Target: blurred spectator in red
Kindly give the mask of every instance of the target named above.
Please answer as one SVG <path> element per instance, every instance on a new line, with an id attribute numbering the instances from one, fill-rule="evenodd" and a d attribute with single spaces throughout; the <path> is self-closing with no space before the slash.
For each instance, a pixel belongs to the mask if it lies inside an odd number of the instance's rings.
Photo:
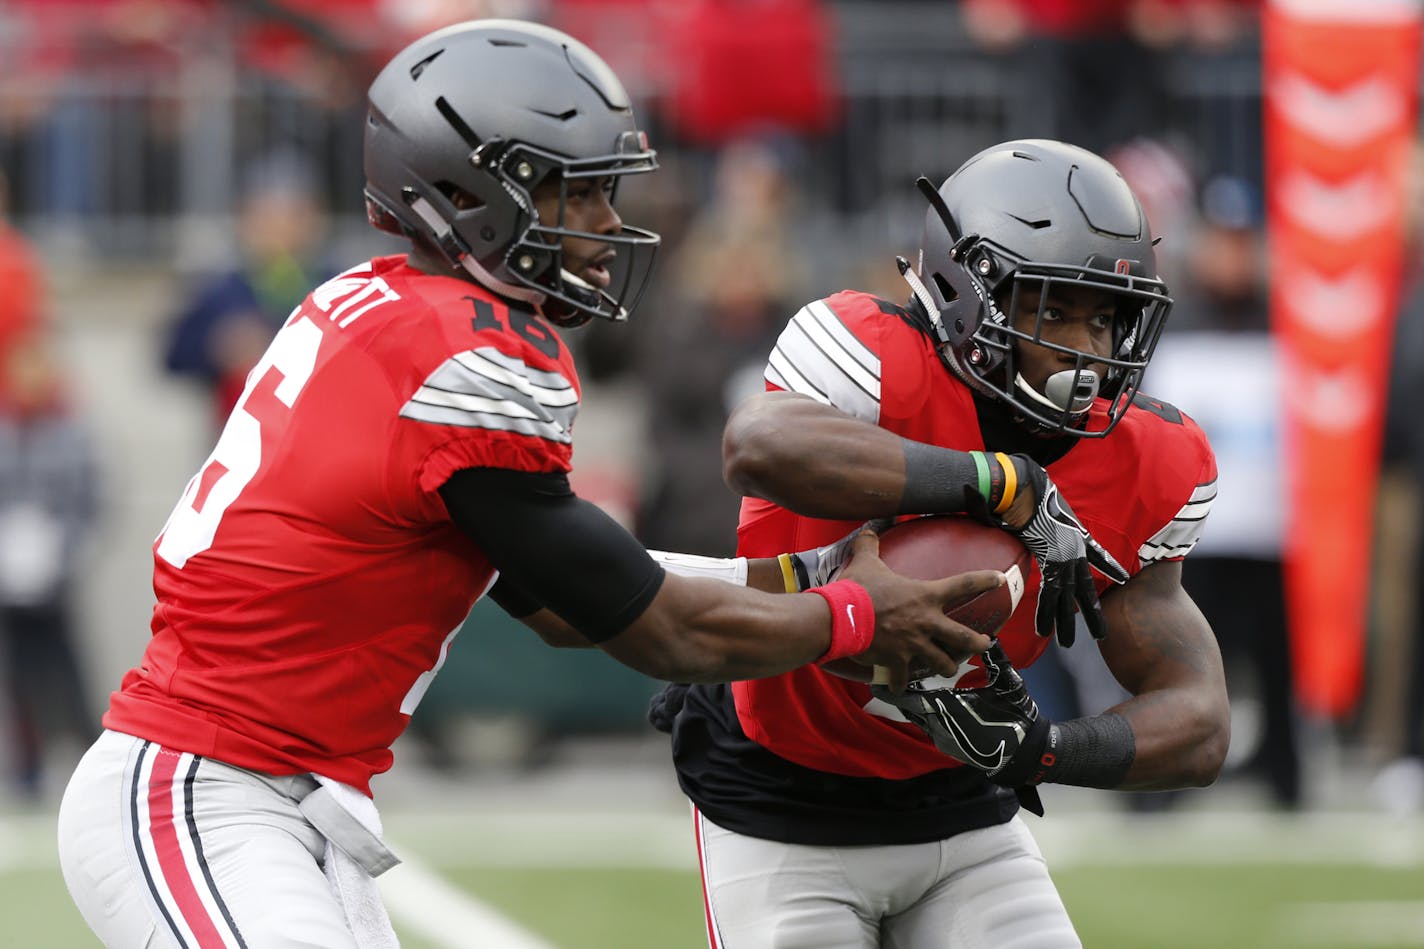
<path id="1" fill-rule="evenodd" d="M 691 144 L 714 147 L 761 133 L 819 134 L 832 128 L 839 111 L 833 17 L 822 0 L 684 0 L 659 5 L 642 0 L 559 0 L 549 11 L 550 22 L 604 51 L 633 94 L 660 93 L 658 120 L 667 129 Z"/>
<path id="2" fill-rule="evenodd" d="M 43 276 L 38 260 L 27 239 L 9 224 L 9 187 L 4 174 L 0 172 L 0 286 L 5 289 L 0 295 L 0 361 L 26 337 L 33 335 L 42 323 Z M 10 402 L 7 377 L 0 385 L 0 403 Z"/>
<path id="3" fill-rule="evenodd" d="M 98 720 L 91 712 L 75 649 L 71 599 L 83 573 L 78 566 L 84 542 L 93 529 L 97 506 L 94 455 L 89 436 L 66 403 L 59 367 L 42 333 L 32 332 L 6 349 L 0 371 L 9 397 L 0 413 L 0 640 L 14 744 L 14 782 L 21 795 L 39 795 L 47 741 L 66 733 L 83 746 L 98 737 Z"/>
<path id="4" fill-rule="evenodd" d="M 170 372 L 196 379 L 210 389 L 214 424 L 220 428 L 242 391 L 248 370 L 255 365 L 278 328 L 309 289 L 333 273 L 324 256 L 325 219 L 315 199 L 311 171 L 300 157 L 284 151 L 256 163 L 249 169 L 237 221 L 238 252 L 233 268 L 205 276 L 191 288 L 168 329 L 164 363 Z"/>
<path id="5" fill-rule="evenodd" d="M 314 102 L 338 108 L 362 97 L 365 88 L 391 52 L 400 48 L 406 36 L 392 37 L 382 14 L 383 0 L 245 0 L 233 6 L 239 17 L 239 52 L 243 65 L 285 81 Z"/>
<path id="6" fill-rule="evenodd" d="M 678 6 L 679 16 L 669 38 L 667 121 L 691 143 L 722 144 L 741 137 L 774 131 L 813 136 L 829 129 L 838 110 L 832 23 L 824 5 L 814 0 L 688 0 Z"/>

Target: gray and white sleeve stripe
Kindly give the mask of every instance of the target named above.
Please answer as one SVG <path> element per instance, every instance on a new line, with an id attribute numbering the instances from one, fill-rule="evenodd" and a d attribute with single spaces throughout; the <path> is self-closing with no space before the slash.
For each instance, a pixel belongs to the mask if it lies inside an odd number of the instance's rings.
<path id="1" fill-rule="evenodd" d="M 768 361 L 765 379 L 782 389 L 803 394 L 867 421 L 878 421 L 881 392 L 881 363 L 879 357 L 858 340 L 824 301 L 815 301 L 800 310 L 781 334 Z"/>
<path id="2" fill-rule="evenodd" d="M 1203 524 L 1217 495 L 1216 480 L 1196 487 L 1188 501 L 1167 525 L 1146 541 L 1139 549 L 1139 560 L 1144 565 L 1157 561 L 1184 557 L 1192 550 L 1200 538 Z"/>
<path id="3" fill-rule="evenodd" d="M 569 381 L 560 373 L 533 369 L 520 360 L 488 346 L 452 355 L 429 376 L 401 410 L 400 416 L 430 423 L 516 432 L 566 444 L 572 441 L 571 431 L 578 408 L 578 395 Z"/>

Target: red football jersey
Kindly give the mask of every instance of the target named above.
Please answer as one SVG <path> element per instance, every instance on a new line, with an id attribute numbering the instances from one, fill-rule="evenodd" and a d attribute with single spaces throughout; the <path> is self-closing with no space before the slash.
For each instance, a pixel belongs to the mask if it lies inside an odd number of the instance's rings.
<path id="1" fill-rule="evenodd" d="M 391 764 L 390 745 L 405 727 L 471 607 L 497 576 L 487 559 L 451 521 L 437 490 L 456 469 L 481 466 L 550 473 L 569 470 L 580 389 L 571 354 L 544 320 L 513 309 L 473 283 L 416 272 L 400 257 L 386 257 L 355 267 L 316 289 L 290 316 L 249 378 L 210 458 L 194 476 L 155 543 L 153 635 L 140 666 L 127 673 L 104 719 L 105 726 L 236 765 L 272 773 L 316 772 L 369 791 L 369 778 Z"/>
<path id="2" fill-rule="evenodd" d="M 927 336 L 867 293 L 846 291 L 803 307 L 782 333 L 767 365 L 768 388 L 798 392 L 913 440 L 959 450 L 985 450 L 971 393 L 942 363 Z M 1140 396 L 1108 438 L 1080 440 L 1047 471 L 1087 529 L 1132 574 L 1153 561 L 1183 558 L 1195 543 L 1216 491 L 1215 460 L 1205 437 L 1194 421 L 1171 407 Z M 904 779 L 946 767 L 947 758 L 891 706 L 872 698 L 868 687 L 810 666 L 776 677 L 735 683 L 732 688 L 744 734 L 779 756 L 806 767 L 844 775 Z M 745 499 L 739 529 L 739 554 L 755 557 L 815 547 L 842 537 L 855 523 L 804 518 L 763 500 Z M 1034 568 L 1019 608 L 998 635 L 1008 657 L 1022 669 L 1042 655 L 1050 641 L 1036 635 L 1033 620 L 1040 578 Z M 961 666 L 958 684 L 969 688 L 987 681 L 973 659 Z M 1102 399 L 1090 414 L 1089 425 L 1099 429 L 1107 422 Z M 1111 582 L 1094 573 L 1100 593 Z"/>

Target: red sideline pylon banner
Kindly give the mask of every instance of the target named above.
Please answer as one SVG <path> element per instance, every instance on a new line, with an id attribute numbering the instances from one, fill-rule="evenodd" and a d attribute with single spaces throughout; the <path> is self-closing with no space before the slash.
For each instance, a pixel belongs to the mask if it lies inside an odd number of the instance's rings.
<path id="1" fill-rule="evenodd" d="M 1403 212 L 1408 158 L 1416 122 L 1421 20 L 1420 0 L 1269 0 L 1264 10 L 1263 33 L 1267 219 L 1271 251 L 1271 319 L 1283 359 L 1283 395 L 1289 511 L 1285 550 L 1286 587 L 1295 683 L 1302 709 L 1317 716 L 1341 718 L 1355 708 L 1363 679 L 1378 461 L 1391 346 L 1403 259 Z"/>

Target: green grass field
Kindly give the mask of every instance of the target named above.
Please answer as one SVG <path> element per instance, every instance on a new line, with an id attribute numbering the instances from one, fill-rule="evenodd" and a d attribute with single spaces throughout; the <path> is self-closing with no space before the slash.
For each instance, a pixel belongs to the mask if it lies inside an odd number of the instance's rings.
<path id="1" fill-rule="evenodd" d="M 1295 947 L 1399 949 L 1424 946 L 1424 831 L 1418 821 L 1391 824 L 1380 818 L 1292 818 L 1231 814 L 1216 822 L 1208 815 L 1149 820 L 1108 815 L 1063 814 L 1063 831 L 1047 832 L 1048 822 L 1035 827 L 1084 944 L 1092 949 L 1291 949 Z M 684 860 L 674 855 L 687 822 L 677 814 L 611 821 L 601 816 L 484 815 L 464 818 L 429 815 L 388 815 L 392 839 L 414 861 L 382 881 L 407 873 L 406 886 L 386 892 L 406 949 L 499 948 L 466 925 L 441 929 L 427 904 L 408 905 L 407 896 L 424 899 L 432 888 L 419 874 L 434 874 L 455 894 L 474 898 L 558 949 L 698 949 L 703 946 L 700 894 L 689 847 Z M 95 944 L 68 902 L 52 851 L 52 820 L 46 814 L 0 820 L 0 917 L 7 922 L 0 946 L 32 949 L 71 949 Z M 408 924 L 423 912 L 438 932 Z M 598 866 L 600 851 L 612 866 Z"/>
<path id="2" fill-rule="evenodd" d="M 1248 868 L 1214 866 L 1183 868 L 1078 868 L 1054 874 L 1086 946 L 1107 949 L 1201 949 L 1207 947 L 1250 949 L 1292 949 L 1296 947 L 1424 947 L 1424 903 L 1415 902 L 1412 933 L 1404 930 L 1406 920 L 1398 916 L 1365 930 L 1332 934 L 1303 929 L 1297 914 L 1301 905 L 1314 904 L 1309 921 L 1328 914 L 1328 906 L 1422 900 L 1420 871 L 1356 870 L 1347 874 L 1333 867 L 1259 864 Z M 615 871 L 572 875 L 565 871 L 462 871 L 455 880 L 557 946 L 632 949 L 700 949 L 704 947 L 697 880 L 692 872 Z M 1348 910 L 1340 924 L 1349 925 L 1356 910 Z"/>

